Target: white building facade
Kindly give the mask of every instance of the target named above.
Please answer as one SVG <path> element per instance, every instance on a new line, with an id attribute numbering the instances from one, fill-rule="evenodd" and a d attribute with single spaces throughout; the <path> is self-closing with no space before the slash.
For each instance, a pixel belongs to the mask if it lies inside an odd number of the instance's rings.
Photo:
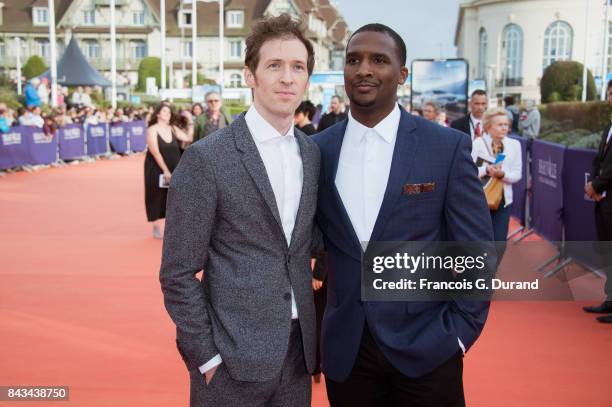
<path id="1" fill-rule="evenodd" d="M 253 24 L 260 18 L 285 12 L 303 21 L 306 35 L 313 43 L 316 59 L 316 69 L 320 71 L 338 70 L 338 59 L 333 56 L 345 46 L 349 34 L 347 25 L 329 0 L 224 0 L 224 74 L 223 83 L 225 88 L 239 88 L 244 86 L 243 74 L 245 42 Z M 191 68 L 194 45 L 192 41 L 193 20 L 196 21 L 196 44 L 195 49 L 198 73 L 219 82 L 219 2 L 197 1 L 197 17 L 193 18 L 191 0 L 165 0 L 166 40 L 165 60 L 170 74 L 168 87 L 183 87 L 185 77 L 191 77 Z M 148 56 L 162 57 L 160 0 L 116 0 L 117 66 L 119 85 L 134 85 L 137 81 L 139 61 Z M 76 36 L 82 51 L 92 65 L 106 75 L 110 76 L 110 12 L 108 0 L 55 0 L 58 58 L 72 36 Z M 21 60 L 22 64 L 32 55 L 39 55 L 49 64 L 48 13 L 47 0 L 35 0 L 27 5 L 21 0 L 0 0 L 0 69 L 14 73 L 17 53 L 15 38 L 21 38 Z"/>
<path id="2" fill-rule="evenodd" d="M 458 57 L 469 61 L 469 78 L 486 80 L 489 95 L 500 97 L 507 95 L 540 101 L 540 81 L 545 68 L 557 60 L 572 60 L 585 63 L 595 77 L 605 77 L 612 69 L 609 57 L 602 70 L 605 35 L 610 36 L 610 21 L 605 21 L 605 0 L 474 0 L 460 4 L 455 41 Z"/>

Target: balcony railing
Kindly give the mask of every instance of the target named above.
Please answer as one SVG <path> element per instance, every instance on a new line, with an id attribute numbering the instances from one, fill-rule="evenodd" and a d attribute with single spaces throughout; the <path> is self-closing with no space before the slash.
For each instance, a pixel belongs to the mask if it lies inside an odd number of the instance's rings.
<path id="1" fill-rule="evenodd" d="M 143 58 L 117 58 L 117 70 L 137 70 L 140 62 Z M 93 67 L 99 70 L 110 70 L 111 66 L 111 58 L 87 58 Z M 0 58 L 0 67 L 7 68 L 16 68 L 17 57 L 13 56 L 8 56 Z M 29 55 L 21 56 L 21 64 L 24 65 L 29 57 Z M 43 59 L 48 66 L 49 63 L 49 58 L 43 58 Z"/>

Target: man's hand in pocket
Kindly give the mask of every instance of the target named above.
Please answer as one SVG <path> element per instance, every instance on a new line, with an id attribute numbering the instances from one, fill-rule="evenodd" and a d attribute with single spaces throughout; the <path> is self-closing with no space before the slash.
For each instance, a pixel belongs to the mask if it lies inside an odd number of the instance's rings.
<path id="1" fill-rule="evenodd" d="M 215 374 L 217 369 L 220 366 L 216 366 L 211 369 L 207 371 L 204 373 L 205 379 L 206 384 L 208 385 L 212 379 Z"/>

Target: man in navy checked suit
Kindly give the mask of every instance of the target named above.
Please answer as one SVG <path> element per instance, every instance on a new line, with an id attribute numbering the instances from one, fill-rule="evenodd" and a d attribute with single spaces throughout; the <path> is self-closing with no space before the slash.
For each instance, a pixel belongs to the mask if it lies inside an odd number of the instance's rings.
<path id="1" fill-rule="evenodd" d="M 405 44 L 397 33 L 382 24 L 369 24 L 356 31 L 348 42 L 344 72 L 345 88 L 351 104 L 350 117 L 313 137 L 321 152 L 317 221 L 323 234 L 328 256 L 328 300 L 322 327 L 322 360 L 330 406 L 427 406 L 444 407 L 465 406 L 462 379 L 462 358 L 481 333 L 488 314 L 489 302 L 463 301 L 437 302 L 369 302 L 361 299 L 361 241 L 493 241 L 490 215 L 470 152 L 472 142 L 461 133 L 412 116 L 398 107 L 396 100 L 397 86 L 403 83 L 408 75 Z"/>

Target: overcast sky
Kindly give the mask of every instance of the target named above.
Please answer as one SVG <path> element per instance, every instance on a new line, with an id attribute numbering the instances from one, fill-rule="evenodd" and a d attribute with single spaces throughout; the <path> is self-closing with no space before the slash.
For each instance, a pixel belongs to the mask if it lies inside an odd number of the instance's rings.
<path id="1" fill-rule="evenodd" d="M 413 59 L 426 58 L 451 58 L 456 56 L 456 49 L 453 45 L 458 13 L 458 6 L 461 0 L 333 0 L 352 31 L 368 23 L 382 23 L 389 26 L 401 35 L 407 45 L 408 66 Z"/>

